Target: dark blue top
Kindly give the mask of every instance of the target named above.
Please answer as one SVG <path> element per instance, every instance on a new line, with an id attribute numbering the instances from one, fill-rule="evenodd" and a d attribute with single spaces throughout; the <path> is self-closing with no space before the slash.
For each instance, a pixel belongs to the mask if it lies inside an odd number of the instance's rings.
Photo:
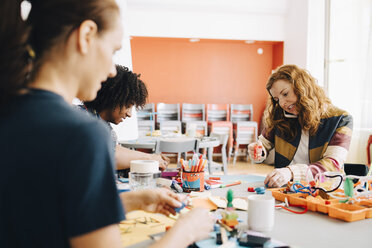
<path id="1" fill-rule="evenodd" d="M 49 91 L 37 90 L 32 90 L 28 94 L 17 97 L 4 108 L 0 110 L 0 247 L 33 247 L 37 248 L 50 247 L 69 247 L 69 238 L 86 233 L 111 224 L 117 223 L 124 218 L 123 209 L 117 191 L 114 178 L 114 156 L 110 141 L 110 132 L 107 125 L 93 117 L 83 114 L 64 101 L 62 97 Z"/>

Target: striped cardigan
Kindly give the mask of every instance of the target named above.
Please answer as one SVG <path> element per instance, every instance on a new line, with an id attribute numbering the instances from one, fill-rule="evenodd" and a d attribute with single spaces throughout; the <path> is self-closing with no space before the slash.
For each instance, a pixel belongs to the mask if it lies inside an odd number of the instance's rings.
<path id="1" fill-rule="evenodd" d="M 346 159 L 351 140 L 353 121 L 351 115 L 341 109 L 333 108 L 329 116 L 322 118 L 320 125 L 316 134 L 312 136 L 309 136 L 309 158 L 310 164 L 299 164 L 289 165 L 291 162 L 297 150 L 301 137 L 301 128 L 299 124 L 297 125 L 298 130 L 297 135 L 293 140 L 289 141 L 284 137 L 280 137 L 275 127 L 272 131 L 268 132 L 264 129 L 259 139 L 263 144 L 266 158 L 267 151 L 269 151 L 275 147 L 275 168 L 287 167 L 293 172 L 293 181 L 304 180 L 309 165 L 314 165 L 310 167 L 313 175 L 320 171 L 343 171 L 343 164 Z"/>

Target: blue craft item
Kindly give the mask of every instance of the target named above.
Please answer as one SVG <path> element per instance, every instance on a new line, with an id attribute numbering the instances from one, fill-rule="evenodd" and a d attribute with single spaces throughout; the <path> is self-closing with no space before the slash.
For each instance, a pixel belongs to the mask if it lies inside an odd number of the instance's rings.
<path id="1" fill-rule="evenodd" d="M 175 189 L 178 193 L 182 193 L 183 191 L 182 187 L 179 185 L 177 181 L 173 180 L 172 179 L 172 183 L 171 188 Z"/>
<path id="2" fill-rule="evenodd" d="M 178 213 L 187 205 L 183 202 L 181 207 L 177 208 L 175 208 L 175 211 Z"/>
<path id="3" fill-rule="evenodd" d="M 122 183 L 129 183 L 129 178 L 118 178 L 118 180 Z"/>
<path id="4" fill-rule="evenodd" d="M 256 189 L 255 187 L 255 192 L 258 194 L 264 194 L 265 192 L 265 187 L 257 187 Z"/>
<path id="5" fill-rule="evenodd" d="M 305 193 L 310 195 L 315 193 L 316 189 L 312 189 L 311 187 L 306 187 L 303 185 L 299 183 L 294 183 L 293 186 L 294 191 L 297 193 Z"/>
<path id="6" fill-rule="evenodd" d="M 209 184 L 205 183 L 204 186 L 205 190 L 210 190 L 211 186 Z"/>

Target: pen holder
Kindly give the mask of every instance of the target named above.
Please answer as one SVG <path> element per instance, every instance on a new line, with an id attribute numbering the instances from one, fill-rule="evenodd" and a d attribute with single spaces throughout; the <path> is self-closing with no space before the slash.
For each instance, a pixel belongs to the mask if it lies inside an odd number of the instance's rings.
<path id="1" fill-rule="evenodd" d="M 204 191 L 204 172 L 187 172 L 183 171 L 182 174 L 182 187 L 184 192 L 199 191 L 201 192 Z"/>

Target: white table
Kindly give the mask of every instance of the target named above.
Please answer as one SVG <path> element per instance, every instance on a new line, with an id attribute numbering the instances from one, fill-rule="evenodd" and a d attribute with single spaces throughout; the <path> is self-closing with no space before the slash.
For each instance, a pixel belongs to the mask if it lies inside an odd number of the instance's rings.
<path id="1" fill-rule="evenodd" d="M 317 212 L 308 211 L 307 213 L 299 215 L 281 209 L 275 211 L 275 222 L 273 230 L 267 234 L 270 238 L 286 243 L 291 247 L 312 248 L 323 248 L 336 247 L 340 248 L 361 247 L 372 247 L 372 219 L 368 219 L 352 222 L 347 222 L 332 218 L 327 215 Z M 223 180 L 230 181 L 241 180 L 242 184 L 226 188 L 218 188 L 211 191 L 213 195 L 222 196 L 226 197 L 226 193 L 228 189 L 233 189 L 235 197 L 246 197 L 254 193 L 247 192 L 247 187 L 256 187 L 263 186 L 264 177 L 248 175 L 227 175 L 219 177 Z M 209 242 L 203 241 L 197 243 L 200 248 L 210 248 L 218 247 L 213 239 Z M 245 225 L 247 222 L 247 211 L 236 211 Z M 153 241 L 148 240 L 139 244 L 130 246 L 131 248 L 146 247 Z M 240 247 L 238 244 L 236 247 Z"/>
<path id="2" fill-rule="evenodd" d="M 160 139 L 170 140 L 174 139 L 178 139 L 187 138 L 189 137 L 180 136 L 172 137 L 165 137 L 145 136 L 147 137 L 142 137 L 135 140 L 119 141 L 119 144 L 124 147 L 126 147 L 132 149 L 150 149 L 154 150 L 155 149 L 156 141 Z M 220 142 L 218 138 L 214 137 L 204 137 L 200 138 L 196 138 L 199 139 L 199 148 L 205 148 L 207 151 L 208 165 L 209 171 L 211 174 L 211 166 L 215 164 L 212 159 L 213 155 L 213 148 L 219 146 Z"/>

